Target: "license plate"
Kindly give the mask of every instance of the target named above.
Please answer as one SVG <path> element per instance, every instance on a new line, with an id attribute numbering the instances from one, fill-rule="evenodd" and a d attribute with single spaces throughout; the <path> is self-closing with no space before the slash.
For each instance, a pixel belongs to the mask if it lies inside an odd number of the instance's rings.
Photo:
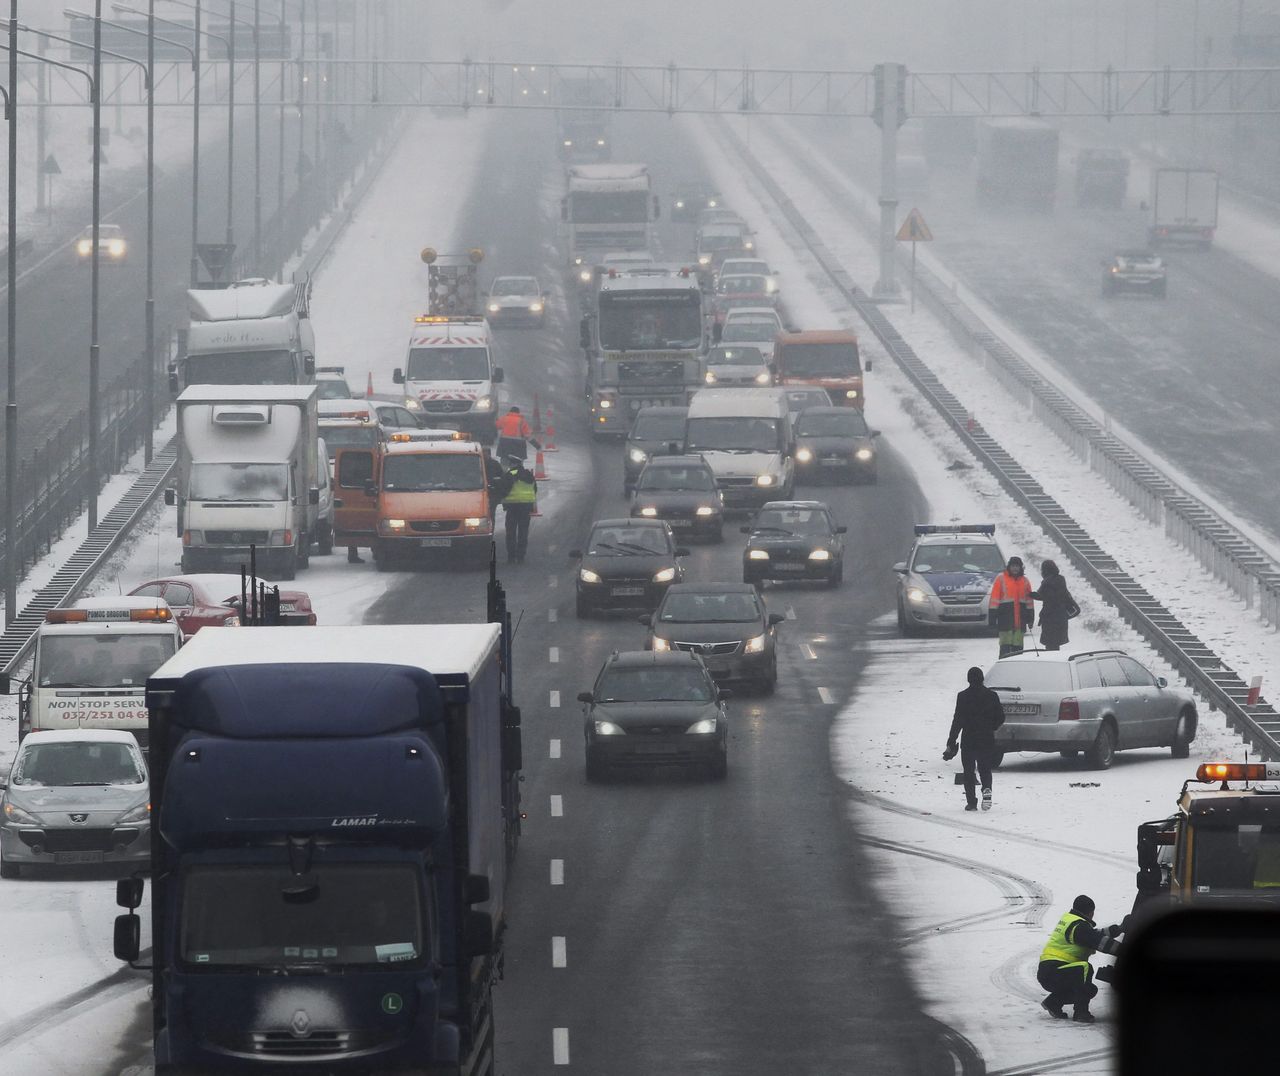
<path id="1" fill-rule="evenodd" d="M 71 865 L 76 864 L 94 864 L 103 863 L 104 853 L 100 851 L 81 851 L 79 852 L 59 852 L 54 854 L 54 860 L 55 864 Z"/>
<path id="2" fill-rule="evenodd" d="M 674 748 L 661 744 L 639 744 L 634 747 L 634 751 L 638 754 L 651 755 L 661 755 L 674 753 Z"/>
<path id="3" fill-rule="evenodd" d="M 1017 703 L 1008 703 L 1003 706 L 1005 714 L 1022 715 L 1033 715 L 1040 713 L 1040 706 L 1037 704 Z"/>
<path id="4" fill-rule="evenodd" d="M 672 519 L 667 521 L 673 529 L 686 528 L 693 526 L 693 521 L 686 519 Z"/>
<path id="5" fill-rule="evenodd" d="M 773 570 L 780 572 L 802 572 L 806 570 L 806 565 L 800 564 L 793 564 L 782 563 L 773 565 Z"/>
<path id="6" fill-rule="evenodd" d="M 645 592 L 645 588 L 637 586 L 633 587 L 627 586 L 615 587 L 611 588 L 611 595 L 617 597 L 642 596 Z"/>
<path id="7" fill-rule="evenodd" d="M 451 546 L 452 538 L 438 538 L 422 538 L 418 540 L 421 547 L 436 548 L 447 548 Z"/>
<path id="8" fill-rule="evenodd" d="M 954 613 L 944 612 L 941 616 L 942 621 L 973 622 L 985 622 L 987 618 L 983 613 Z"/>
<path id="9" fill-rule="evenodd" d="M 840 467 L 845 465 L 845 461 L 841 459 L 831 458 L 825 458 L 820 461 L 821 465 L 825 467 Z"/>

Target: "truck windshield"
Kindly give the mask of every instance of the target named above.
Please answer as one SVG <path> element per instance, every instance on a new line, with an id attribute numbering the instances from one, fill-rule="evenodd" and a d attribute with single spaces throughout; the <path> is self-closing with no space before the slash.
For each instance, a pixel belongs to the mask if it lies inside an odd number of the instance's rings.
<path id="1" fill-rule="evenodd" d="M 184 876 L 181 890 L 180 947 L 182 961 L 188 965 L 270 967 L 301 965 L 353 966 L 416 962 L 424 956 L 423 924 L 427 917 L 416 871 L 408 864 L 324 864 L 302 877 L 295 876 L 285 864 L 273 865 L 192 867 Z"/>
<path id="2" fill-rule="evenodd" d="M 828 344 L 787 344 L 778 349 L 777 357 L 780 369 L 787 375 L 805 377 L 838 376 L 856 375 L 861 372 L 856 344 L 850 343 L 832 343 Z"/>
<path id="3" fill-rule="evenodd" d="M 485 381 L 489 379 L 490 373 L 488 349 L 482 346 L 442 347 L 414 348 L 409 352 L 407 379 L 413 381 L 435 381 L 439 380 L 468 381 Z"/>
<path id="4" fill-rule="evenodd" d="M 298 380 L 293 355 L 289 350 L 266 350 L 264 351 L 228 352 L 188 355 L 184 365 L 186 385 L 210 384 L 227 385 L 279 384 L 284 385 L 295 384 Z"/>
<path id="5" fill-rule="evenodd" d="M 689 419 L 686 443 L 687 451 L 694 453 L 710 450 L 775 453 L 779 451 L 778 420 L 773 418 L 730 416 L 718 417 L 702 417 Z"/>
<path id="6" fill-rule="evenodd" d="M 197 463 L 192 466 L 189 495 L 192 500 L 209 501 L 282 501 L 288 498 L 288 466 L 282 463 Z"/>
<path id="7" fill-rule="evenodd" d="M 477 491 L 485 488 L 484 474 L 478 456 L 472 454 L 437 453 L 393 456 L 387 456 L 383 466 L 383 489 L 388 492 Z"/>
<path id="8" fill-rule="evenodd" d="M 609 351 L 672 349 L 694 349 L 700 346 L 702 339 L 702 320 L 701 297 L 696 291 L 671 294 L 619 293 L 601 296 L 599 333 L 602 348 Z"/>
<path id="9" fill-rule="evenodd" d="M 63 786 L 140 785 L 147 781 L 138 750 L 126 743 L 82 741 L 54 743 L 28 743 L 21 751 L 13 769 L 12 782 L 15 786 Z"/>
<path id="10" fill-rule="evenodd" d="M 1196 893 L 1236 890 L 1264 890 L 1280 901 L 1280 825 L 1241 824 L 1236 826 L 1209 826 L 1197 822 L 1194 831 L 1194 857 L 1191 882 Z"/>
<path id="11" fill-rule="evenodd" d="M 649 204 L 647 191 L 601 192 L 578 191 L 570 195 L 572 221 L 579 224 L 604 223 L 647 223 L 649 216 Z"/>
<path id="12" fill-rule="evenodd" d="M 148 677 L 176 652 L 176 643 L 173 633 L 124 634 L 68 634 L 44 636 L 39 640 L 34 681 L 42 688 L 117 688 L 142 687 Z"/>

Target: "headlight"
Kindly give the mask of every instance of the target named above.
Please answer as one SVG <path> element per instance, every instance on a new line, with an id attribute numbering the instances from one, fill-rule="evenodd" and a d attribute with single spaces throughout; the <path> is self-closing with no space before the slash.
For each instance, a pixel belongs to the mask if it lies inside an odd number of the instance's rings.
<path id="1" fill-rule="evenodd" d="M 674 567 L 669 567 L 658 571 L 653 577 L 653 582 L 658 583 L 662 583 L 669 582 L 675 578 L 676 571 Z"/>
<path id="2" fill-rule="evenodd" d="M 718 207 L 718 200 L 714 199 L 708 199 L 707 206 L 709 208 L 714 208 Z"/>
<path id="3" fill-rule="evenodd" d="M 766 635 L 762 634 L 746 640 L 744 647 L 744 654 L 762 653 L 765 648 Z"/>
<path id="4" fill-rule="evenodd" d="M 806 447 L 802 447 L 797 450 L 796 455 L 796 460 L 799 462 L 810 462 L 813 457 L 812 451 Z"/>
<path id="5" fill-rule="evenodd" d="M 151 813 L 151 804 L 147 801 L 136 806 L 119 817 L 118 823 L 137 823 L 149 820 Z"/>
<path id="6" fill-rule="evenodd" d="M 492 396 L 486 394 L 476 399 L 472 407 L 472 411 L 483 412 L 487 412 L 492 410 L 494 403 Z"/>
<path id="7" fill-rule="evenodd" d="M 646 462 L 648 458 L 648 454 L 641 450 L 633 448 L 629 452 L 629 457 L 632 463 L 641 464 Z"/>
<path id="8" fill-rule="evenodd" d="M 651 645 L 652 650 L 656 652 L 665 652 L 671 650 L 671 645 L 669 640 L 662 637 L 654 636 Z"/>
<path id="9" fill-rule="evenodd" d="M 830 551 L 824 548 L 820 548 L 812 551 L 809 555 L 808 559 L 818 561 L 827 561 L 831 559 L 831 555 Z"/>
<path id="10" fill-rule="evenodd" d="M 613 400 L 606 398 L 602 398 L 597 405 L 602 409 L 608 409 L 613 407 Z"/>
<path id="11" fill-rule="evenodd" d="M 596 144 L 599 147 L 604 147 L 606 143 L 604 139 L 597 139 Z"/>
<path id="12" fill-rule="evenodd" d="M 575 256 L 573 259 L 573 264 L 576 266 L 582 265 L 583 261 L 583 256 Z"/>
<path id="13" fill-rule="evenodd" d="M 239 615 L 232 615 L 225 618 L 222 623 L 222 626 L 227 627 L 236 627 L 241 626 L 241 621 Z"/>
<path id="14" fill-rule="evenodd" d="M 122 240 L 117 239 L 109 241 L 108 247 L 109 254 L 113 257 L 120 257 L 124 255 L 126 250 L 126 243 Z"/>
<path id="15" fill-rule="evenodd" d="M 715 514 L 714 506 L 702 505 L 697 507 L 695 514 L 700 517 L 709 517 Z"/>
<path id="16" fill-rule="evenodd" d="M 854 389 L 849 389 L 851 390 L 846 390 L 845 395 L 846 399 L 856 399 L 858 396 L 858 391 Z"/>
<path id="17" fill-rule="evenodd" d="M 465 530 L 486 532 L 490 530 L 492 526 L 491 520 L 487 517 L 466 517 L 463 522 Z"/>
<path id="18" fill-rule="evenodd" d="M 713 718 L 701 720 L 688 727 L 685 734 L 700 735 L 707 735 L 716 733 L 717 720 Z"/>
<path id="19" fill-rule="evenodd" d="M 761 474 L 756 477 L 756 484 L 763 487 L 771 486 L 775 484 L 774 476 L 770 474 Z"/>
<path id="20" fill-rule="evenodd" d="M 543 309 L 543 303 L 539 301 L 535 301 L 529 305 L 529 311 L 533 313 L 541 313 Z"/>
<path id="21" fill-rule="evenodd" d="M 582 269 L 579 274 L 579 280 L 584 283 L 590 283 L 592 279 L 592 271 L 589 269 Z"/>
<path id="22" fill-rule="evenodd" d="M 30 824 L 37 825 L 41 824 L 38 818 L 12 803 L 6 798 L 3 807 L 4 816 L 6 821 L 22 824 Z"/>
<path id="23" fill-rule="evenodd" d="M 500 310 L 500 304 L 496 303 L 490 303 L 488 306 L 488 311 L 492 313 L 498 313 Z"/>
<path id="24" fill-rule="evenodd" d="M 683 209 L 685 203 L 681 200 L 677 200 L 675 204 L 675 208 L 679 209 Z"/>
<path id="25" fill-rule="evenodd" d="M 767 372 L 762 372 L 755 376 L 755 383 L 762 385 L 767 385 L 771 383 L 772 379 L 772 375 Z"/>
<path id="26" fill-rule="evenodd" d="M 654 506 L 645 506 L 640 509 L 639 515 L 646 517 L 657 517 L 657 508 Z"/>
<path id="27" fill-rule="evenodd" d="M 754 243 L 749 240 L 744 243 L 744 249 L 749 251 L 754 250 Z"/>
<path id="28" fill-rule="evenodd" d="M 400 533 L 404 531 L 407 525 L 405 519 L 387 519 L 380 521 L 379 530 L 383 533 Z"/>
<path id="29" fill-rule="evenodd" d="M 573 143 L 572 144 L 572 140 L 567 139 L 563 141 L 564 147 L 571 147 Z"/>
<path id="30" fill-rule="evenodd" d="M 712 371 L 708 370 L 705 375 L 705 382 L 708 384 L 713 384 L 717 382 L 717 375 Z"/>
<path id="31" fill-rule="evenodd" d="M 864 447 L 857 450 L 855 454 L 856 458 L 861 461 L 868 461 L 872 459 L 874 454 L 872 450 Z"/>
<path id="32" fill-rule="evenodd" d="M 606 720 L 596 720 L 594 723 L 595 733 L 599 736 L 608 736 L 625 735 L 624 731 L 621 727 L 614 723 Z"/>
<path id="33" fill-rule="evenodd" d="M 92 252 L 92 242 L 88 239 L 81 239 L 77 244 L 77 253 L 82 257 L 88 257 Z"/>
<path id="34" fill-rule="evenodd" d="M 753 560 L 769 560 L 770 558 L 767 551 L 760 549 L 752 549 L 748 551 L 748 559 Z"/>
<path id="35" fill-rule="evenodd" d="M 422 403 L 418 398 L 406 397 L 404 401 L 404 406 L 411 411 L 422 411 Z"/>
<path id="36" fill-rule="evenodd" d="M 586 568 L 581 568 L 579 572 L 579 580 L 584 583 L 593 584 L 598 583 L 602 580 L 598 573 Z"/>
<path id="37" fill-rule="evenodd" d="M 710 255 L 703 254 L 698 256 L 698 264 L 701 266 L 706 266 L 711 264 L 712 259 Z"/>
<path id="38" fill-rule="evenodd" d="M 916 587 L 910 587 L 907 591 L 907 599 L 914 603 L 923 603 L 927 601 L 928 597 L 927 593 L 922 588 Z"/>

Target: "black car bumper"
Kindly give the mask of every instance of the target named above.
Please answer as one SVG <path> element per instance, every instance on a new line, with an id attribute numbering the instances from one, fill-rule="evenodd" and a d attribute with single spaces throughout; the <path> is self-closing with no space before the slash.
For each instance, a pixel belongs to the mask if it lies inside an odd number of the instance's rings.
<path id="1" fill-rule="evenodd" d="M 768 561 L 743 559 L 743 581 L 747 583 L 756 583 L 765 580 L 810 580 L 825 581 L 831 579 L 839 570 L 841 562 L 839 558 L 833 557 L 828 560 L 790 559 L 772 558 Z"/>
<path id="2" fill-rule="evenodd" d="M 638 610 L 655 611 L 671 582 L 660 583 L 623 579 L 613 580 L 606 578 L 599 583 L 586 583 L 580 580 L 576 583 L 578 609 L 585 611 Z"/>
<path id="3" fill-rule="evenodd" d="M 726 745 L 722 733 L 692 734 L 671 730 L 657 734 L 630 732 L 622 735 L 600 736 L 593 733 L 589 736 L 586 748 L 588 759 L 604 767 L 674 765 L 709 766 L 725 757 Z"/>

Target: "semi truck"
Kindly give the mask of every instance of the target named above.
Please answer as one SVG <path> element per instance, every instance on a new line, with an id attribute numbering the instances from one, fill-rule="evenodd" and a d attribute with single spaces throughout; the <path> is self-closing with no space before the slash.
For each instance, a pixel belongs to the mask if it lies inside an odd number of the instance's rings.
<path id="1" fill-rule="evenodd" d="M 1095 205 L 1116 208 L 1122 207 L 1126 198 L 1130 163 L 1128 156 L 1123 151 L 1116 149 L 1091 147 L 1082 149 L 1077 156 L 1074 186 L 1077 205 Z"/>
<path id="2" fill-rule="evenodd" d="M 1012 206 L 1041 211 L 1051 211 L 1055 201 L 1058 172 L 1059 135 L 1055 128 L 1036 120 L 1015 118 L 984 120 L 978 128 L 976 197 L 981 204 L 996 207 Z"/>
<path id="3" fill-rule="evenodd" d="M 1216 171 L 1202 169 L 1160 168 L 1152 173 L 1152 222 L 1149 229 L 1149 240 L 1153 247 L 1165 243 L 1189 243 L 1208 249 L 1212 245 L 1218 221 L 1219 177 Z"/>
<path id="4" fill-rule="evenodd" d="M 651 179 L 645 164 L 575 164 L 566 168 L 567 192 L 562 200 L 561 214 L 568 231 L 568 249 L 571 265 L 578 267 L 594 265 L 605 252 L 646 250 L 650 247 L 652 221 L 659 216 L 659 199 L 651 194 Z"/>
<path id="5" fill-rule="evenodd" d="M 309 316 L 310 280 L 283 285 L 260 278 L 250 278 L 219 288 L 200 288 L 187 291 L 189 323 L 185 347 L 169 368 L 170 386 L 175 395 L 191 385 L 305 385 L 315 381 L 315 340 Z"/>
<path id="6" fill-rule="evenodd" d="M 518 829 L 519 715 L 510 698 L 510 621 L 504 609 L 498 623 L 304 628 L 251 627 L 200 634 L 149 679 L 146 697 L 151 735 L 152 849 L 150 911 L 153 1040 L 156 1072 L 430 1073 L 451 1076 L 493 1076 L 493 988 L 501 975 L 508 867 Z M 131 877 L 118 882 L 114 951 L 121 960 L 138 960 L 144 880 Z"/>
<path id="7" fill-rule="evenodd" d="M 609 126 L 610 114 L 606 108 L 612 104 L 613 96 L 609 82 L 603 78 L 587 76 L 560 79 L 554 87 L 554 98 L 556 106 L 557 150 L 560 159 L 568 163 L 609 161 L 611 153 Z"/>
<path id="8" fill-rule="evenodd" d="M 268 576 L 289 580 L 309 564 L 309 544 L 319 537 L 322 468 L 319 453 L 315 385 L 298 386 L 196 386 L 186 389 L 177 400 L 178 463 L 176 485 L 165 491 L 166 502 L 177 507 L 177 527 L 182 540 L 182 571 L 208 571 L 248 564 L 251 546 L 256 549 L 257 565 Z"/>

